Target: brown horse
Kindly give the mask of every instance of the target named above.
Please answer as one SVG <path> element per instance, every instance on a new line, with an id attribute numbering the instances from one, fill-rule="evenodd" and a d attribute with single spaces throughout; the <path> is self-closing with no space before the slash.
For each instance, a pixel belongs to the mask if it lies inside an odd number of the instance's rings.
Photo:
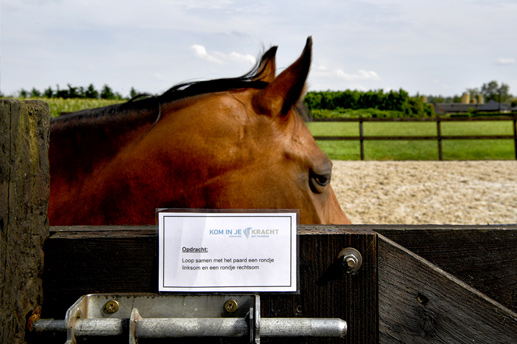
<path id="1" fill-rule="evenodd" d="M 254 69 L 242 77 L 198 82 L 175 86 L 161 95 L 98 109 L 86 110 L 57 118 L 51 122 L 51 141 L 49 154 L 51 173 L 49 220 L 51 225 L 155 224 L 155 208 L 244 209 L 300 209 L 300 223 L 310 224 L 351 223 L 341 209 L 330 185 L 332 163 L 318 147 L 301 118 L 298 103 L 302 97 L 311 61 L 312 41 L 310 37 L 300 58 L 279 75 L 275 76 L 275 47 L 267 51 Z"/>

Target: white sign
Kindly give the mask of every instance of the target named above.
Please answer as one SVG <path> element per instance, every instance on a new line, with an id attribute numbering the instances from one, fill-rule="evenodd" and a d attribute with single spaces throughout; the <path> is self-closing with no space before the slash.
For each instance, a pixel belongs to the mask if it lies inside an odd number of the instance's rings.
<path id="1" fill-rule="evenodd" d="M 297 287 L 297 246 L 296 241 L 297 213 L 201 213 L 179 212 L 158 212 L 159 236 L 159 291 L 184 292 L 295 292 Z"/>

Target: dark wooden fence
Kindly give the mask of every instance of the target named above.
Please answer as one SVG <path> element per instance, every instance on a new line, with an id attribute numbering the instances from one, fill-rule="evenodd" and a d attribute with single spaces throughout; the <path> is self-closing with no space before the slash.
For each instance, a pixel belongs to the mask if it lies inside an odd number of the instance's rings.
<path id="1" fill-rule="evenodd" d="M 489 344 L 496 343 L 517 344 L 517 257 L 514 250 L 517 245 L 517 225 L 451 226 L 426 225 L 422 226 L 384 225 L 302 225 L 298 227 L 299 293 L 260 293 L 262 316 L 266 318 L 341 318 L 348 322 L 348 332 L 344 338 L 267 338 L 269 344 L 350 343 L 386 344 L 407 343 L 421 344 L 468 343 Z M 82 295 L 93 293 L 106 293 L 114 295 L 124 293 L 158 295 L 157 231 L 155 226 L 75 226 L 71 227 L 50 227 L 50 235 L 44 246 L 45 262 L 43 275 L 44 299 L 41 317 L 48 319 L 63 319 L 67 309 Z M 344 273 L 338 253 L 345 248 L 354 248 L 362 255 L 362 266 L 354 273 Z M 180 338 L 173 343 L 240 343 L 245 341 L 205 337 L 207 338 Z M 117 337 L 89 338 L 88 343 L 127 343 L 129 330 L 125 329 L 124 335 Z M 64 332 L 47 339 L 35 333 L 28 343 L 64 343 Z"/>
<path id="2" fill-rule="evenodd" d="M 406 141 L 417 140 L 435 140 L 438 144 L 438 154 L 439 160 L 443 160 L 443 153 L 442 140 L 465 140 L 508 139 L 514 139 L 514 145 L 515 157 L 517 160 L 517 115 L 511 116 L 475 117 L 460 117 L 444 118 L 440 117 L 430 118 L 351 118 L 329 119 L 317 119 L 313 122 L 359 122 L 359 136 L 313 136 L 316 140 L 339 141 L 345 140 L 352 141 L 360 141 L 360 152 L 361 160 L 364 160 L 364 141 L 369 140 L 385 140 L 389 141 L 394 140 Z M 382 136 L 376 135 L 374 136 L 364 135 L 364 122 L 435 122 L 437 127 L 437 134 L 434 136 L 413 136 L 409 135 L 399 136 Z M 513 121 L 513 135 L 463 135 L 459 136 L 449 135 L 442 135 L 441 122 L 473 122 L 475 121 Z"/>

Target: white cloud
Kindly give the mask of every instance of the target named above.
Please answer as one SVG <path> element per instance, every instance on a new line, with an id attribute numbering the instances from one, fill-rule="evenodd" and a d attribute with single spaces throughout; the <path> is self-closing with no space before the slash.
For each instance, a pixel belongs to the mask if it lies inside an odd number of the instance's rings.
<path id="1" fill-rule="evenodd" d="M 228 54 L 225 54 L 217 51 L 213 52 L 208 52 L 204 46 L 198 44 L 190 46 L 196 56 L 202 59 L 218 64 L 236 63 L 245 64 L 256 64 L 256 58 L 251 55 L 247 54 L 241 54 L 236 52 L 232 52 Z"/>
<path id="2" fill-rule="evenodd" d="M 513 58 L 498 58 L 497 60 L 497 64 L 500 65 L 512 65 L 516 63 L 516 60 Z"/>
<path id="3" fill-rule="evenodd" d="M 208 61 L 211 62 L 219 64 L 223 64 L 223 62 L 219 59 L 213 55 L 208 53 L 205 47 L 201 45 L 192 45 L 191 49 L 195 52 L 193 53 L 198 57 Z"/>
<path id="4" fill-rule="evenodd" d="M 243 55 L 236 52 L 233 52 L 228 55 L 228 57 L 229 59 L 235 62 L 243 63 L 242 62 L 246 63 L 255 64 L 256 63 L 256 59 L 254 56 L 247 54 Z"/>
<path id="5" fill-rule="evenodd" d="M 381 79 L 379 75 L 374 71 L 372 71 L 360 70 L 355 73 L 347 73 L 342 70 L 336 70 L 336 75 L 343 79 L 348 81 L 367 80 L 379 80 Z"/>

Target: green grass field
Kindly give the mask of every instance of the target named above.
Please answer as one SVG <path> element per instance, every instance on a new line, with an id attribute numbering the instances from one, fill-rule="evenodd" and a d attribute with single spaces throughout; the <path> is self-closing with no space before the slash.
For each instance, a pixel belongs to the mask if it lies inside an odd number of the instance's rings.
<path id="1" fill-rule="evenodd" d="M 510 139 L 501 140 L 442 140 L 443 160 L 479 160 L 502 159 L 515 159 L 514 141 Z M 364 141 L 365 155 L 365 160 L 438 160 L 438 144 L 436 140 L 426 141 Z M 432 136 L 437 134 L 436 122 L 366 122 L 364 126 L 364 136 Z M 509 121 L 487 121 L 483 122 L 441 122 L 442 135 L 513 135 L 513 123 Z M 360 141 L 317 141 L 318 145 L 331 159 L 342 160 L 360 160 Z M 313 136 L 359 136 L 359 124 L 354 122 L 313 122 L 307 124 Z"/>

